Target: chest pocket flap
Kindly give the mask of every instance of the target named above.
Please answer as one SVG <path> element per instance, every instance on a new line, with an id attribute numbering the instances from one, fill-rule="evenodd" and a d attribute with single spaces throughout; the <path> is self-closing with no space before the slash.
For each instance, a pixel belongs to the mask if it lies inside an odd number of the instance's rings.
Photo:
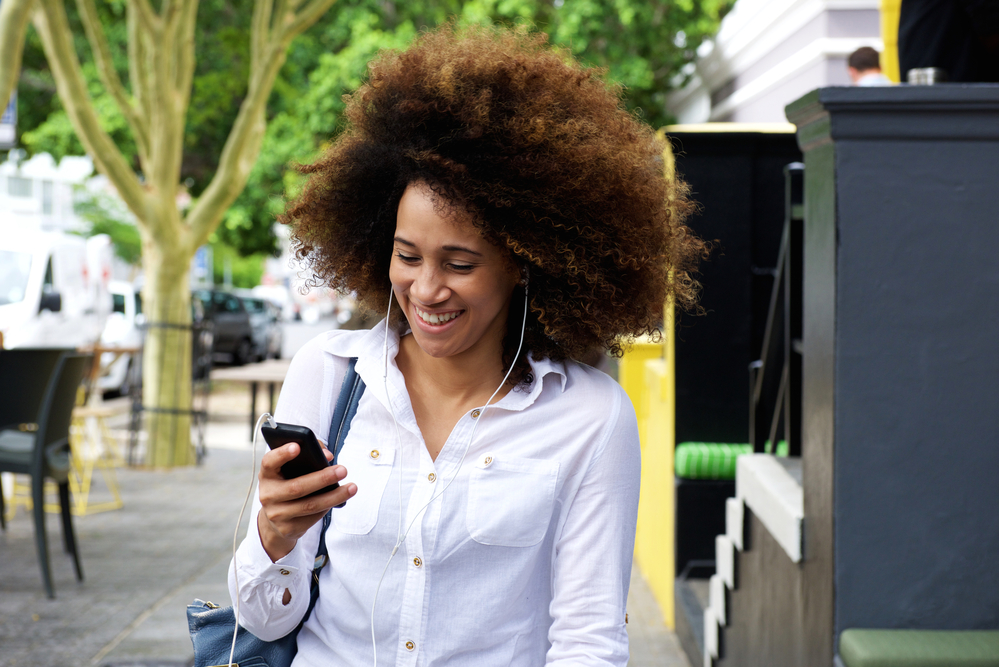
<path id="1" fill-rule="evenodd" d="M 469 480 L 469 499 L 466 511 L 466 523 L 470 536 L 478 543 L 491 546 L 525 547 L 536 545 L 542 541 L 550 524 L 558 478 L 559 465 L 557 461 L 506 457 L 491 453 L 481 454 L 471 472 Z"/>

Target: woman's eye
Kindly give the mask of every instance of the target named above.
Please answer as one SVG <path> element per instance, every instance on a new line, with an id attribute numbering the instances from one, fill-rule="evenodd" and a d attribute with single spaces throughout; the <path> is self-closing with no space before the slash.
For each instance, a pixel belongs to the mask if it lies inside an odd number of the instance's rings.
<path id="1" fill-rule="evenodd" d="M 419 259 L 414 256 L 409 256 L 405 255 L 400 252 L 397 252 L 396 255 L 400 260 L 407 263 L 411 263 L 415 262 Z"/>
<path id="2" fill-rule="evenodd" d="M 450 268 L 457 271 L 469 271 L 475 268 L 471 265 L 465 265 L 457 264 L 451 263 L 453 264 L 449 264 Z"/>

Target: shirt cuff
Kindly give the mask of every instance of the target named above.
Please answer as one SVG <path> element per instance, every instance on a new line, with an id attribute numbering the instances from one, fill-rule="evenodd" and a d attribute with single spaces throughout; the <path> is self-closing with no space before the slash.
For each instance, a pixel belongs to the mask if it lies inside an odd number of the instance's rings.
<path id="1" fill-rule="evenodd" d="M 312 563 L 308 563 L 301 547 L 301 539 L 288 554 L 274 562 L 263 548 L 259 534 L 256 529 L 255 522 L 251 522 L 251 530 L 253 534 L 243 541 L 237 553 L 237 559 L 241 573 L 249 579 L 270 583 L 280 587 L 294 589 L 297 581 L 311 571 Z"/>

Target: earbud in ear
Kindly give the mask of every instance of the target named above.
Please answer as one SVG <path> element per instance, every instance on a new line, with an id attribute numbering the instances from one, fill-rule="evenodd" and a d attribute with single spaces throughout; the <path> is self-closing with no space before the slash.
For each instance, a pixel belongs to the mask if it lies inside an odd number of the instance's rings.
<path id="1" fill-rule="evenodd" d="M 529 282 L 529 267 L 525 266 L 521 272 L 521 279 L 519 282 L 520 285 L 526 287 Z"/>

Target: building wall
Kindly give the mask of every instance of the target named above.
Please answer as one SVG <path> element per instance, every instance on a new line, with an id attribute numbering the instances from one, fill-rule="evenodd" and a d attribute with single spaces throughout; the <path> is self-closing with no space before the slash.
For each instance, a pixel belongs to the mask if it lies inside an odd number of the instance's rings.
<path id="1" fill-rule="evenodd" d="M 881 49 L 879 0 L 738 0 L 724 21 L 714 41 L 702 47 L 694 78 L 687 87 L 672 94 L 668 101 L 669 110 L 683 123 L 714 121 L 752 122 L 785 122 L 784 106 L 817 87 L 851 84 L 846 69 L 846 57 L 861 45 Z"/>

